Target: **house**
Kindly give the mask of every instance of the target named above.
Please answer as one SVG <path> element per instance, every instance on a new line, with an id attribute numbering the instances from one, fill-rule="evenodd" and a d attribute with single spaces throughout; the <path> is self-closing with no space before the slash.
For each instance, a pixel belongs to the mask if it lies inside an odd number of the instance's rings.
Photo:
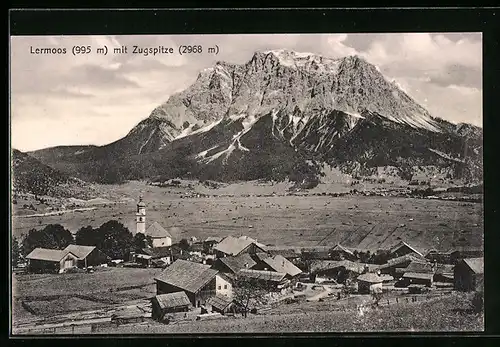
<path id="1" fill-rule="evenodd" d="M 161 267 L 166 266 L 171 264 L 171 254 L 172 252 L 171 247 L 159 247 L 151 248 L 147 247 L 149 248 L 144 248 L 134 254 L 132 261 L 142 264 L 147 267 L 156 266 Z"/>
<path id="2" fill-rule="evenodd" d="M 454 283 L 454 265 L 446 264 L 436 264 L 436 266 L 433 279 L 434 282 L 447 283 Z"/>
<path id="3" fill-rule="evenodd" d="M 425 256 L 426 259 L 430 262 L 435 262 L 443 264 L 451 264 L 451 251 L 440 251 L 433 249 L 429 250 Z"/>
<path id="4" fill-rule="evenodd" d="M 397 269 L 399 268 L 403 269 L 407 267 L 410 263 L 415 262 L 423 262 L 423 259 L 413 254 L 408 254 L 396 258 L 390 259 L 384 264 L 377 266 L 376 270 L 380 271 L 383 274 L 387 274 L 391 275 L 396 278 L 400 274 Z"/>
<path id="5" fill-rule="evenodd" d="M 206 305 L 212 312 L 218 312 L 216 313 L 226 314 L 230 312 L 235 313 L 236 311 L 237 306 L 235 302 L 230 298 L 226 296 L 218 294 L 218 295 L 212 297 L 207 300 Z"/>
<path id="6" fill-rule="evenodd" d="M 330 255 L 332 260 L 339 260 L 337 261 L 343 260 L 347 260 L 354 261 L 358 260 L 358 258 L 354 253 L 354 252 L 347 248 L 339 244 L 335 245 L 330 251 Z"/>
<path id="7" fill-rule="evenodd" d="M 229 256 L 221 258 L 216 259 L 212 266 L 212 268 L 216 269 L 224 273 L 231 273 L 235 274 L 239 272 L 239 270 L 246 268 L 251 268 L 257 264 L 248 253 L 244 253 L 235 257 L 233 256 Z"/>
<path id="8" fill-rule="evenodd" d="M 433 273 L 423 273 L 409 272 L 405 272 L 402 277 L 398 284 L 398 286 L 407 287 L 410 285 L 415 284 L 424 285 L 428 287 L 431 287 L 433 283 Z"/>
<path id="9" fill-rule="evenodd" d="M 170 293 L 158 295 L 152 298 L 152 318 L 159 321 L 163 320 L 166 313 L 185 312 L 189 311 L 189 307 L 191 306 L 191 303 L 185 292 L 173 292 L 175 293 Z"/>
<path id="10" fill-rule="evenodd" d="M 469 258 L 478 258 L 483 257 L 484 252 L 482 248 L 476 247 L 458 247 L 460 248 L 456 248 L 450 252 L 450 263 L 452 264 L 456 264 L 462 260 L 462 259 Z"/>
<path id="11" fill-rule="evenodd" d="M 436 265 L 432 263 L 424 262 L 416 260 L 412 260 L 409 265 L 405 268 L 404 269 L 405 272 L 426 273 L 434 273 L 434 269 Z"/>
<path id="12" fill-rule="evenodd" d="M 269 291 L 278 291 L 286 287 L 290 283 L 286 278 L 286 273 L 281 273 L 272 271 L 268 271 L 247 269 L 243 269 L 238 272 L 237 276 L 249 279 L 253 279 L 259 281 L 269 289 Z"/>
<path id="13" fill-rule="evenodd" d="M 198 307 L 204 304 L 208 298 L 217 294 L 217 293 L 224 294 L 230 291 L 229 285 L 229 281 L 221 276 L 218 270 L 212 269 L 210 266 L 179 259 L 168 267 L 155 279 L 157 288 L 157 295 L 184 291 L 193 306 Z"/>
<path id="14" fill-rule="evenodd" d="M 206 253 L 211 254 L 213 253 L 213 249 L 215 245 L 222 241 L 222 237 L 215 237 L 212 236 L 208 237 L 203 241 L 204 251 Z"/>
<path id="15" fill-rule="evenodd" d="M 401 241 L 389 250 L 389 255 L 391 258 L 395 258 L 410 254 L 413 255 L 417 256 L 421 258 L 424 258 L 423 252 L 412 246 L 406 242 L 405 241 Z"/>
<path id="16" fill-rule="evenodd" d="M 246 253 L 253 254 L 259 252 L 264 252 L 264 245 L 256 243 L 256 241 L 250 238 L 244 237 L 237 238 L 232 236 L 227 236 L 220 242 L 214 246 L 214 251 L 218 259 L 219 258 L 229 256 L 238 256 L 239 254 Z"/>
<path id="17" fill-rule="evenodd" d="M 152 241 L 152 246 L 153 248 L 157 247 L 172 246 L 172 235 L 157 222 L 154 222 L 151 226 L 146 229 L 145 235 L 151 237 Z"/>
<path id="18" fill-rule="evenodd" d="M 484 284 L 484 258 L 466 258 L 468 259 L 463 259 L 456 264 L 454 268 L 454 286 L 456 290 L 465 291 L 474 291 L 482 288 Z"/>
<path id="19" fill-rule="evenodd" d="M 289 279 L 290 279 L 302 273 L 302 271 L 291 262 L 282 256 L 280 255 L 276 255 L 272 256 L 267 254 L 258 253 L 255 258 L 259 259 L 253 267 L 253 269 L 258 270 L 269 270 L 281 273 L 285 273 Z"/>
<path id="20" fill-rule="evenodd" d="M 103 253 L 94 246 L 69 245 L 63 250 L 73 254 L 77 256 L 78 260 L 77 261 L 77 266 L 81 268 L 86 268 L 89 266 L 96 266 L 108 263 L 111 259 L 110 257 Z"/>
<path id="21" fill-rule="evenodd" d="M 37 248 L 28 254 L 26 258 L 28 261 L 28 272 L 41 273 L 45 272 L 52 273 L 61 273 L 70 268 L 76 267 L 79 259 L 75 254 L 65 250 L 58 250 L 41 248 Z"/>
<path id="22" fill-rule="evenodd" d="M 364 272 L 369 268 L 368 264 L 357 263 L 346 260 L 341 261 L 325 260 L 319 260 L 312 263 L 310 267 L 310 271 L 313 280 L 317 283 L 329 282 L 344 283 L 355 278 Z"/>
<path id="23" fill-rule="evenodd" d="M 382 291 L 383 279 L 382 277 L 375 273 L 366 273 L 360 275 L 357 277 L 358 287 L 358 292 L 361 294 L 370 294 L 378 291 Z"/>

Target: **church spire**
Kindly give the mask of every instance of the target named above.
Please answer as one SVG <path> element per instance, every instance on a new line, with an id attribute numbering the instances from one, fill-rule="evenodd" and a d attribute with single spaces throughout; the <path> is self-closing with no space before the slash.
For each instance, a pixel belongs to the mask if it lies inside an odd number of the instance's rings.
<path id="1" fill-rule="evenodd" d="M 139 198 L 139 202 L 137 203 L 136 222 L 136 233 L 141 233 L 145 234 L 146 228 L 146 206 L 141 195 Z"/>

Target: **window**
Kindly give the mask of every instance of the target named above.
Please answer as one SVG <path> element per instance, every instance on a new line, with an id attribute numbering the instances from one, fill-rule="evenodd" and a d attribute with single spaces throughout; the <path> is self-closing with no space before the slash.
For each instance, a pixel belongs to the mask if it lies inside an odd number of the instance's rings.
<path id="1" fill-rule="evenodd" d="M 228 284 L 224 285 L 224 289 L 227 289 L 227 285 Z"/>
<path id="2" fill-rule="evenodd" d="M 218 290 L 222 289 L 221 288 L 220 284 L 218 287 Z"/>

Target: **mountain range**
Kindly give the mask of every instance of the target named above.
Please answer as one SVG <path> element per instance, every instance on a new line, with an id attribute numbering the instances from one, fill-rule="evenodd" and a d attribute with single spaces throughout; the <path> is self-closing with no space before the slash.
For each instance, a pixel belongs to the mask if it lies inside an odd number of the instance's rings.
<path id="1" fill-rule="evenodd" d="M 284 50 L 256 52 L 250 60 L 243 64 L 233 64 L 221 61 L 200 72 L 195 82 L 185 90 L 172 96 L 132 129 L 124 138 L 104 146 L 60 146 L 27 153 L 49 167 L 65 174 L 88 181 L 115 183 L 130 179 L 160 180 L 177 177 L 225 181 L 262 179 L 267 180 L 289 179 L 298 182 L 317 180 L 324 164 L 340 168 L 343 172 L 355 175 L 372 175 L 378 167 L 395 167 L 403 178 L 417 166 L 433 167 L 438 172 L 447 172 L 448 177 L 478 181 L 482 180 L 482 129 L 466 123 L 454 124 L 432 115 L 413 99 L 394 81 L 389 81 L 376 66 L 357 56 L 333 59 L 310 53 L 301 53 Z"/>

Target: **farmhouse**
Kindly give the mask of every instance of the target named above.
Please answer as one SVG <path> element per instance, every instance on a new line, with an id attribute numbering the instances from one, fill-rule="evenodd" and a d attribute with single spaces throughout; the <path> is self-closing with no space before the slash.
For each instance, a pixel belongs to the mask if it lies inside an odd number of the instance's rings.
<path id="1" fill-rule="evenodd" d="M 428 287 L 431 287 L 433 283 L 433 274 L 431 273 L 421 273 L 411 272 L 407 272 L 403 274 L 402 278 L 399 283 L 400 286 L 406 287 L 413 284 L 422 285 L 424 285 Z"/>
<path id="2" fill-rule="evenodd" d="M 233 256 L 229 256 L 221 258 L 216 259 L 212 267 L 213 268 L 220 271 L 224 273 L 231 273 L 236 274 L 242 269 L 247 268 L 251 268 L 257 264 L 248 253 L 244 253 L 235 257 Z"/>
<path id="3" fill-rule="evenodd" d="M 203 242 L 203 246 L 205 254 L 206 253 L 212 254 L 213 253 L 213 249 L 215 245 L 222 241 L 222 237 L 215 237 L 212 236 L 208 237 Z"/>
<path id="4" fill-rule="evenodd" d="M 317 283 L 330 282 L 343 283 L 356 277 L 366 271 L 368 264 L 357 263 L 346 260 L 341 261 L 325 260 L 312 262 L 310 269 L 313 279 Z"/>
<path id="5" fill-rule="evenodd" d="M 175 292 L 172 293 L 157 295 L 152 299 L 152 318 L 161 321 L 164 317 L 166 313 L 185 312 L 189 310 L 191 303 L 185 292 Z"/>
<path id="6" fill-rule="evenodd" d="M 333 260 L 347 260 L 354 261 L 358 260 L 358 257 L 349 249 L 339 244 L 335 245 L 330 251 L 330 255 Z"/>
<path id="7" fill-rule="evenodd" d="M 378 266 L 377 269 L 379 271 L 383 274 L 389 274 L 396 278 L 400 273 L 398 268 L 406 268 L 410 263 L 415 262 L 422 262 L 422 259 L 412 254 L 408 254 L 399 257 L 388 260 L 387 263 Z"/>
<path id="8" fill-rule="evenodd" d="M 331 260 L 330 247 L 315 247 L 317 248 L 312 248 L 302 249 L 301 252 L 301 258 L 304 260 Z"/>
<path id="9" fill-rule="evenodd" d="M 103 253 L 94 246 L 69 245 L 63 250 L 73 254 L 77 256 L 78 260 L 77 261 L 77 266 L 86 268 L 89 266 L 95 266 L 107 263 L 111 258 Z"/>
<path id="10" fill-rule="evenodd" d="M 215 255 L 219 258 L 229 256 L 237 256 L 243 253 L 247 253 L 252 254 L 259 252 L 264 252 L 263 245 L 261 244 L 258 245 L 255 240 L 245 237 L 236 238 L 232 236 L 227 236 L 220 242 L 214 246 Z"/>
<path id="11" fill-rule="evenodd" d="M 468 258 L 462 260 L 455 265 L 454 272 L 454 286 L 456 290 L 465 291 L 473 291 L 482 288 L 484 279 L 484 258 Z"/>
<path id="12" fill-rule="evenodd" d="M 449 264 L 436 264 L 433 281 L 435 282 L 448 283 L 453 283 L 454 281 L 454 266 Z"/>
<path id="13" fill-rule="evenodd" d="M 230 281 L 216 270 L 207 265 L 201 264 L 179 259 L 167 268 L 155 279 L 157 287 L 157 295 L 178 292 L 185 292 L 190 301 L 193 306 L 198 307 L 204 304 L 208 298 L 217 294 L 230 294 L 232 289 Z"/>
<path id="14" fill-rule="evenodd" d="M 241 269 L 237 275 L 245 278 L 257 280 L 263 284 L 268 287 L 269 291 L 278 291 L 286 287 L 290 283 L 286 278 L 286 273 L 281 273 L 272 271 L 268 271 L 245 269 Z"/>
<path id="15" fill-rule="evenodd" d="M 418 250 L 414 247 L 403 241 L 401 241 L 396 245 L 389 250 L 390 257 L 393 258 L 401 257 L 402 256 L 411 254 L 417 256 L 421 258 L 424 258 L 422 251 Z"/>
<path id="16" fill-rule="evenodd" d="M 429 250 L 425 256 L 426 259 L 431 262 L 435 262 L 443 264 L 450 264 L 451 262 L 451 251 L 440 251 L 432 249 L 433 250 Z"/>
<path id="17" fill-rule="evenodd" d="M 76 267 L 79 259 L 76 255 L 68 251 L 41 248 L 37 248 L 30 252 L 26 258 L 28 261 L 28 271 L 36 273 L 44 272 L 53 273 L 61 273 L 70 268 Z"/>
<path id="18" fill-rule="evenodd" d="M 171 247 L 157 247 L 155 248 L 144 248 L 132 255 L 132 261 L 142 264 L 147 267 L 156 266 L 162 267 L 171 264 Z"/>
<path id="19" fill-rule="evenodd" d="M 358 287 L 358 292 L 361 294 L 368 294 L 382 290 L 383 278 L 377 274 L 373 273 L 366 273 L 357 277 Z"/>
<path id="20" fill-rule="evenodd" d="M 269 270 L 281 273 L 285 273 L 289 279 L 294 277 L 302 273 L 302 271 L 287 259 L 280 255 L 271 256 L 267 254 L 258 253 L 255 258 L 258 258 L 257 264 L 253 266 L 253 269 L 258 270 Z"/>

